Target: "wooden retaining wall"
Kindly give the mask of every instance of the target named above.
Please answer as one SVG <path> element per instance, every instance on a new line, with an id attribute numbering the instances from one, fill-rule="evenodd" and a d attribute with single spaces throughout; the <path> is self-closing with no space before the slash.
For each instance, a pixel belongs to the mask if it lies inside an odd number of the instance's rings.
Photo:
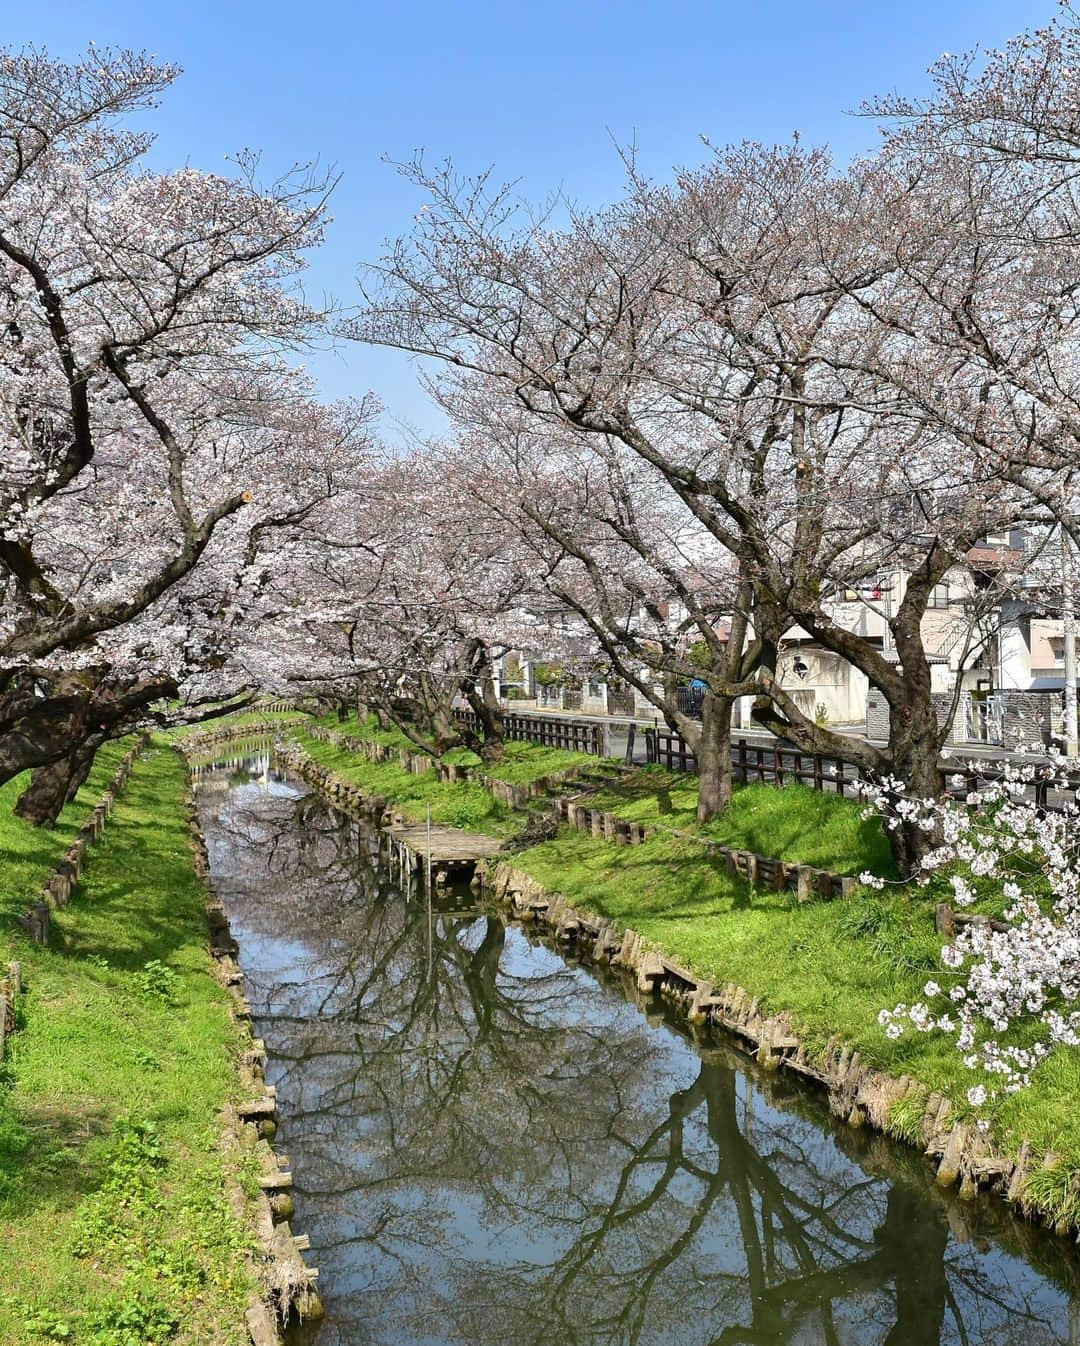
<path id="1" fill-rule="evenodd" d="M 234 1174 L 230 1179 L 227 1194 L 233 1210 L 242 1221 L 253 1225 L 259 1251 L 252 1264 L 264 1294 L 253 1296 L 246 1313 L 246 1324 L 253 1346 L 280 1346 L 289 1322 L 320 1319 L 324 1311 L 316 1289 L 318 1271 L 303 1261 L 310 1242 L 307 1236 L 293 1234 L 289 1222 L 295 1214 L 287 1159 L 275 1153 L 270 1144 L 277 1130 L 277 1090 L 265 1082 L 266 1051 L 264 1043 L 251 1035 L 251 1007 L 244 994 L 238 947 L 223 906 L 213 888 L 209 860 L 190 776 L 184 796 L 195 870 L 206 894 L 205 906 L 210 935 L 209 950 L 214 960 L 217 978 L 229 993 L 230 1013 L 248 1040 L 238 1066 L 246 1099 L 224 1111 L 223 1147 L 228 1156 L 255 1155 L 259 1166 L 258 1193 L 252 1205 Z M 183 754 L 187 745 L 173 745 Z"/>
<path id="2" fill-rule="evenodd" d="M 6 1053 L 6 1040 L 15 1031 L 16 1019 L 15 1015 L 16 1001 L 22 989 L 21 972 L 21 964 L 17 961 L 8 962 L 6 975 L 0 979 L 0 1065 L 3 1061 Z"/>

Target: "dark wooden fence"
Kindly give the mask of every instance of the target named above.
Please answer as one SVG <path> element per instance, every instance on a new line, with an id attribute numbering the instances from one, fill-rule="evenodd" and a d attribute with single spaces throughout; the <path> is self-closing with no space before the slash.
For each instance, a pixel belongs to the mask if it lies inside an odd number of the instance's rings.
<path id="1" fill-rule="evenodd" d="M 602 722 L 576 721 L 548 715 L 533 716 L 506 714 L 503 720 L 505 738 L 510 740 L 533 742 L 543 746 L 564 749 L 603 757 L 605 753 L 605 731 Z M 479 720 L 473 711 L 458 710 L 457 715 L 461 721 L 475 731 L 479 731 Z"/>
<path id="2" fill-rule="evenodd" d="M 857 769 L 837 758 L 806 753 L 778 744 L 756 744 L 738 738 L 732 748 L 733 778 L 737 783 L 764 782 L 781 786 L 789 781 L 800 781 L 811 785 L 814 789 L 859 798 Z M 1080 776 L 1065 777 L 1047 764 L 1025 787 L 1024 798 L 1041 810 L 1053 812 L 1080 805 Z M 680 735 L 664 730 L 645 730 L 647 759 L 675 771 L 694 772 L 698 769 L 696 756 Z M 943 760 L 942 767 L 948 793 L 955 799 L 964 799 L 1002 778 L 1000 765 L 990 761 L 974 766 L 967 763 L 952 768 Z"/>
<path id="3" fill-rule="evenodd" d="M 808 784 L 817 790 L 859 798 L 857 769 L 837 758 L 807 753 L 776 743 L 754 743 L 739 737 L 732 746 L 733 777 L 737 783 L 760 782 L 782 785 L 792 780 Z M 606 754 L 606 736 L 603 722 L 577 721 L 549 715 L 505 715 L 505 737 L 602 756 Z M 1026 785 L 1025 799 L 1045 811 L 1060 811 L 1069 806 L 1080 806 L 1080 775 L 1066 778 L 1047 765 L 1038 777 Z M 644 729 L 646 760 L 674 771 L 693 773 L 698 769 L 697 757 L 682 736 L 663 728 Z M 948 791 L 954 798 L 963 799 L 1001 777 L 1000 766 L 991 759 L 977 765 L 941 763 Z M 457 712 L 473 728 L 479 727 L 473 712 Z"/>
<path id="4" fill-rule="evenodd" d="M 854 773 L 838 759 L 805 753 L 776 744 L 754 744 L 741 737 L 732 746 L 733 778 L 741 784 L 756 781 L 781 785 L 789 781 L 801 781 L 820 791 L 855 794 Z M 684 739 L 678 734 L 658 729 L 645 730 L 647 745 L 647 760 L 680 772 L 695 772 L 698 767 L 697 758 Z"/>

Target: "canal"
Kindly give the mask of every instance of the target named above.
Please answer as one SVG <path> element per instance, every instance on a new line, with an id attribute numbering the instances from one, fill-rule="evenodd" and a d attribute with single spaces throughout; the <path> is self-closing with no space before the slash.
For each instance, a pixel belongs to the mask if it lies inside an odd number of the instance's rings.
<path id="1" fill-rule="evenodd" d="M 257 1032 L 266 1042 L 282 1115 L 276 1147 L 288 1154 L 295 1181 L 294 1232 L 308 1234 L 327 1315 L 314 1337 L 319 1346 L 781 1346 L 1029 1346 L 1080 1342 L 1080 1261 L 1074 1244 L 1021 1222 L 987 1198 L 964 1202 L 935 1188 L 917 1152 L 833 1122 L 821 1100 L 793 1082 L 760 1074 L 722 1038 L 691 1040 L 655 1007 L 640 1008 L 622 979 L 577 967 L 466 892 L 449 892 L 430 908 L 423 893 L 404 896 L 382 864 L 378 834 L 274 770 L 267 752 L 198 772 L 200 809 L 216 885 L 239 945 Z"/>

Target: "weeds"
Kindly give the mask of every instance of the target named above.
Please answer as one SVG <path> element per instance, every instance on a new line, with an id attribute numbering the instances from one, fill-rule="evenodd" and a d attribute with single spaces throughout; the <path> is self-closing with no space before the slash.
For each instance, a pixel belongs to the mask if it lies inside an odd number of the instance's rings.
<path id="1" fill-rule="evenodd" d="M 906 1095 L 894 1101 L 889 1110 L 886 1125 L 886 1129 L 890 1134 L 912 1146 L 918 1145 L 922 1139 L 922 1123 L 926 1105 L 925 1093 L 920 1092 Z"/>

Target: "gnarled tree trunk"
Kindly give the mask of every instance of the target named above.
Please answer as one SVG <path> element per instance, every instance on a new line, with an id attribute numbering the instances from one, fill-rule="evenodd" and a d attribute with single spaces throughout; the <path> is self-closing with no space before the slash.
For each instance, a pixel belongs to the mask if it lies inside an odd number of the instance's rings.
<path id="1" fill-rule="evenodd" d="M 102 739 L 92 739 L 86 741 L 67 756 L 33 771 L 30 783 L 17 800 L 13 810 L 16 815 L 38 826 L 50 826 L 54 824 L 65 804 L 71 801 L 88 776 Z"/>

